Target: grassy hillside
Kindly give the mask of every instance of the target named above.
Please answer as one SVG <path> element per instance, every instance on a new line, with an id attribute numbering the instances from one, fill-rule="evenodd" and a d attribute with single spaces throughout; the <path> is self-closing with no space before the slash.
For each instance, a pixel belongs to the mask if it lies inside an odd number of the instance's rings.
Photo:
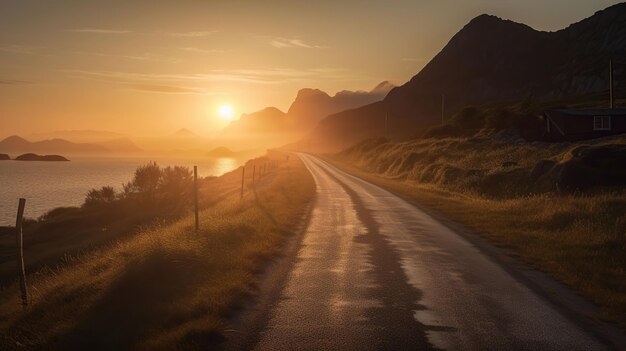
<path id="1" fill-rule="evenodd" d="M 491 240 L 509 253 L 550 274 L 603 306 L 603 318 L 618 321 L 626 327 L 626 148 L 626 137 L 616 137 L 581 143 L 555 143 L 527 142 L 520 138 L 502 133 L 480 133 L 471 137 L 420 139 L 404 142 L 390 142 L 383 139 L 368 140 L 332 158 L 341 167 L 374 183 L 411 198 L 420 204 Z"/>
<path id="2" fill-rule="evenodd" d="M 28 253 L 25 264 L 28 271 L 35 271 L 46 265 L 54 265 L 65 256 L 73 255 L 96 248 L 116 240 L 120 240 L 131 236 L 155 223 L 166 224 L 178 219 L 190 212 L 194 203 L 191 194 L 193 186 L 192 171 L 185 167 L 159 167 L 155 162 L 138 167 L 131 181 L 125 186 L 123 191 L 116 191 L 114 187 L 107 186 L 89 191 L 86 195 L 84 203 L 80 206 L 55 208 L 36 219 L 26 219 L 24 225 L 24 249 Z M 0 287 L 15 279 L 15 239 L 12 228 L 0 228 Z M 225 186 L 236 186 L 236 180 L 230 184 L 227 177 L 208 177 L 199 179 L 200 187 L 207 189 L 201 198 L 201 206 L 206 207 L 218 201 L 227 194 Z M 218 191 L 208 189 L 224 189 Z"/>
<path id="3" fill-rule="evenodd" d="M 220 177 L 217 182 L 204 184 L 200 197 L 220 195 L 220 200 L 206 205 L 200 215 L 200 233 L 193 231 L 193 216 L 187 216 L 169 225 L 157 226 L 88 253 L 67 259 L 58 267 L 48 267 L 27 277 L 33 303 L 24 311 L 19 307 L 17 286 L 13 285 L 0 291 L 0 350 L 25 349 L 206 349 L 222 340 L 228 315 L 243 297 L 254 292 L 255 275 L 272 255 L 276 254 L 305 212 L 314 194 L 314 182 L 301 162 L 292 156 L 287 163 L 280 154 L 274 161 L 275 167 L 268 169 L 257 182 L 256 189 L 251 188 L 251 160 L 247 167 L 246 193 L 242 201 L 239 197 L 240 169 Z M 262 162 L 256 159 L 258 177 Z"/>

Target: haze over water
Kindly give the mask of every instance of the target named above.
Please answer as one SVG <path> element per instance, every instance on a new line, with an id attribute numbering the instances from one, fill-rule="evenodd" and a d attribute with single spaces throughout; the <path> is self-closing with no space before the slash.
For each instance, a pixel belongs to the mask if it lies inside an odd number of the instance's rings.
<path id="1" fill-rule="evenodd" d="M 14 226 L 16 211 L 19 197 L 27 198 L 25 216 L 29 218 L 36 218 L 55 207 L 74 206 L 80 206 L 83 202 L 86 194 L 90 189 L 110 185 L 121 191 L 122 184 L 131 180 L 135 169 L 151 160 L 156 161 L 158 165 L 163 167 L 176 165 L 189 167 L 198 166 L 199 178 L 213 175 L 218 176 L 234 169 L 241 164 L 241 160 L 230 158 L 211 159 L 203 157 L 193 158 L 157 158 L 151 157 L 115 158 L 76 158 L 70 157 L 71 162 L 32 162 L 4 161 L 0 162 L 0 226 Z"/>

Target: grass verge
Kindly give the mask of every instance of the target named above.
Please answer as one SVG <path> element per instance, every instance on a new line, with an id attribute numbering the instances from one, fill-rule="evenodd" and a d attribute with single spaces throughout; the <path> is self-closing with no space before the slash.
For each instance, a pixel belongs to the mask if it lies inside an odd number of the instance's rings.
<path id="1" fill-rule="evenodd" d="M 220 200 L 204 209 L 200 216 L 201 225 L 199 234 L 193 230 L 193 216 L 186 217 L 170 225 L 155 227 L 113 244 L 70 259 L 56 268 L 47 268 L 27 277 L 33 303 L 25 310 L 19 308 L 17 286 L 13 284 L 0 292 L 0 349 L 6 350 L 43 349 L 165 349 L 207 349 L 221 342 L 229 314 L 247 294 L 253 294 L 256 276 L 265 261 L 278 252 L 303 214 L 314 195 L 314 181 L 302 163 L 293 156 L 286 162 L 283 155 L 259 177 L 261 166 L 257 165 L 255 189 L 248 186 L 243 200 L 239 199 L 240 169 L 223 176 L 218 186 L 202 188 L 201 196 L 220 194 Z M 251 184 L 251 165 L 249 161 L 246 183 Z"/>

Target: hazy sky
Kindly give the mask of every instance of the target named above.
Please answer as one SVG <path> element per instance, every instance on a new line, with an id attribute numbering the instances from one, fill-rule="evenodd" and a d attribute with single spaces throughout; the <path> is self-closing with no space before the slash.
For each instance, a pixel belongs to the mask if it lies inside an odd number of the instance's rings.
<path id="1" fill-rule="evenodd" d="M 226 123 L 215 115 L 217 107 L 224 103 L 231 103 L 238 115 L 272 105 L 286 110 L 300 87 L 314 87 L 333 93 L 342 90 L 370 89 L 380 81 L 390 80 L 396 84 L 403 84 L 424 66 L 464 24 L 481 13 L 487 13 L 527 24 L 539 30 L 557 30 L 620 1 L 588 0 L 478 0 L 452 1 L 442 0 L 262 1 L 172 1 L 0 0 L 0 136 L 69 129 L 100 129 L 140 135 L 170 134 L 183 126 L 204 135 Z"/>

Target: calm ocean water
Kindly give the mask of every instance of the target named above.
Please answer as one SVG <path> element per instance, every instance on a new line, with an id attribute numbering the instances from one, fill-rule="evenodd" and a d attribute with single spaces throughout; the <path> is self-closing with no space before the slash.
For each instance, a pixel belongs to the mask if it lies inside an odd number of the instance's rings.
<path id="1" fill-rule="evenodd" d="M 27 198 L 26 204 L 25 217 L 36 218 L 52 208 L 63 206 L 76 206 L 81 205 L 88 190 L 107 185 L 113 186 L 117 189 L 121 189 L 123 184 L 131 179 L 134 171 L 138 166 L 146 163 L 151 160 L 155 161 L 161 166 L 171 166 L 176 165 L 192 167 L 197 164 L 199 176 L 220 175 L 238 167 L 244 161 L 230 158 L 210 159 L 201 157 L 195 158 L 156 158 L 152 157 L 136 158 L 90 158 L 70 157 L 71 162 L 34 162 L 0 161 L 0 226 L 15 225 L 15 217 L 19 197 Z"/>

